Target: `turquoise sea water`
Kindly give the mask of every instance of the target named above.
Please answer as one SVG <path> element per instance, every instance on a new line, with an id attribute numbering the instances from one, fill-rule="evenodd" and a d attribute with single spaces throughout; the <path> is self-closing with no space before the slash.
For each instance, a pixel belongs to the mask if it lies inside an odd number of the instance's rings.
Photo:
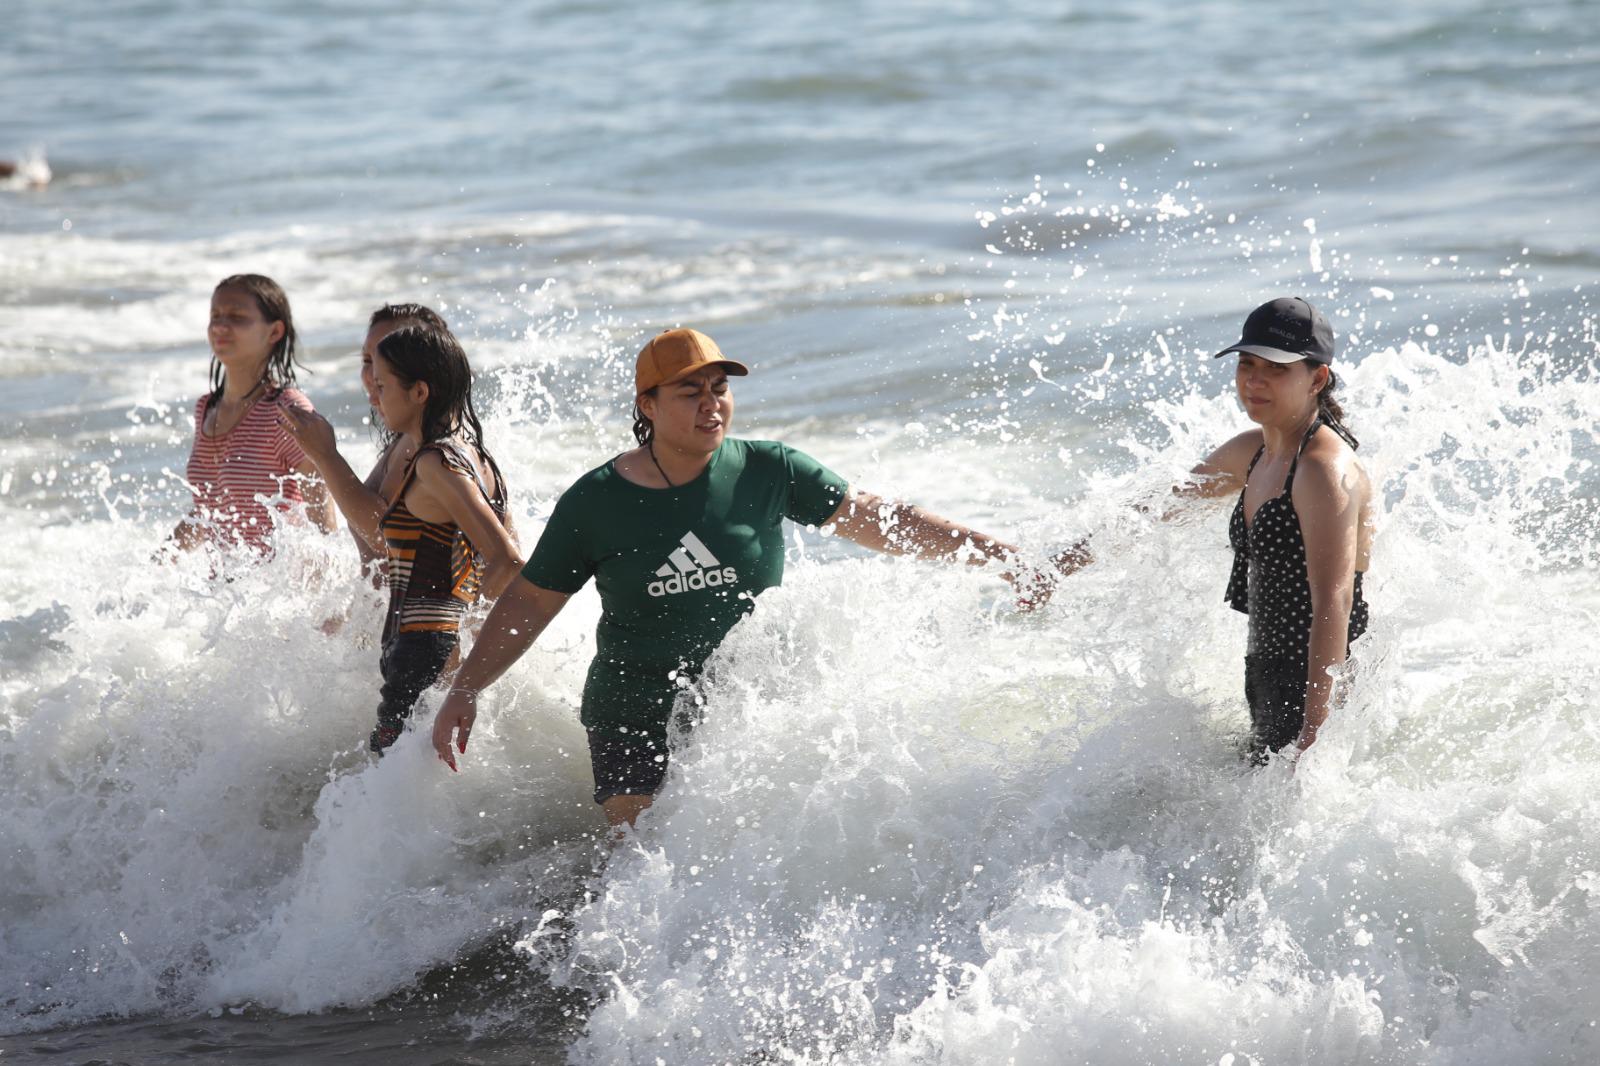
<path id="1" fill-rule="evenodd" d="M 0 1048 L 6 1061 L 1365 1063 L 1593 1062 L 1600 1048 L 1597 680 L 1587 639 L 1597 612 L 1596 340 L 1600 21 L 1592 4 L 1359 3 L 1303 12 L 1254 3 L 749 5 L 90 4 L 15 4 L 0 42 L 0 156 L 47 163 L 48 186 L 0 185 L 0 545 L 0 879 Z M 370 308 L 400 298 L 438 305 L 469 344 L 522 529 L 535 532 L 569 480 L 623 447 L 632 352 L 658 327 L 697 324 L 755 370 L 738 388 L 737 433 L 786 439 L 849 477 L 1044 550 L 1092 533 L 1101 558 L 1037 617 L 1018 616 L 983 576 L 870 558 L 800 536 L 786 581 L 730 639 L 706 723 L 638 838 L 603 862 L 575 705 L 599 607 L 587 593 L 500 687 L 463 776 L 446 781 L 414 734 L 380 767 L 359 753 L 375 700 L 377 596 L 359 589 L 348 543 L 292 535 L 278 561 L 226 583 L 145 562 L 183 508 L 190 406 L 205 382 L 205 303 L 216 279 L 245 269 L 272 274 L 289 290 L 312 372 L 303 384 L 363 461 L 373 454 L 354 355 Z M 1385 506 L 1369 592 L 1376 614 L 1338 723 L 1298 771 L 1239 772 L 1241 622 L 1220 603 L 1227 559 L 1220 512 L 1149 527 L 1129 508 L 1242 425 L 1225 368 L 1207 359 L 1261 300 L 1288 291 L 1317 301 L 1339 330 L 1348 408 Z"/>

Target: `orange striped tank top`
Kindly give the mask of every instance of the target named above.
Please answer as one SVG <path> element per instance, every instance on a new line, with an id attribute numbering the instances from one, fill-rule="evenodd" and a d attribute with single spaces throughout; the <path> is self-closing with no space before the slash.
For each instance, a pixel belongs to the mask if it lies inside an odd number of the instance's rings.
<path id="1" fill-rule="evenodd" d="M 458 631 L 466 610 L 479 596 L 484 559 L 464 533 L 454 522 L 434 523 L 419 518 L 407 509 L 403 499 L 415 475 L 415 461 L 428 451 L 438 452 L 449 470 L 471 478 L 498 518 L 504 522 L 507 504 L 505 487 L 498 477 L 492 493 L 486 488 L 470 455 L 458 440 L 450 439 L 428 443 L 419 449 L 380 525 L 387 548 L 390 600 L 383 636 L 384 642 L 397 633 Z"/>

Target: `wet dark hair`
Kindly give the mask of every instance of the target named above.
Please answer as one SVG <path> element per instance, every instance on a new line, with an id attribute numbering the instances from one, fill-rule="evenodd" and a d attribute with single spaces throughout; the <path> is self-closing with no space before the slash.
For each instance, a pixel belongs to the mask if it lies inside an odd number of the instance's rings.
<path id="1" fill-rule="evenodd" d="M 377 325 L 394 323 L 416 325 L 453 337 L 445 320 L 434 310 L 424 305 L 406 302 L 402 303 L 387 303 L 374 311 L 369 318 L 369 331 Z M 375 407 L 371 412 L 371 427 L 375 432 L 383 449 L 387 450 L 398 436 L 388 429 Z"/>
<path id="2" fill-rule="evenodd" d="M 240 289 L 251 295 L 263 317 L 269 322 L 283 322 L 284 334 L 270 352 L 261 380 L 272 387 L 282 388 L 296 384 L 296 370 L 301 369 L 296 360 L 297 336 L 287 295 L 275 281 L 263 275 L 241 274 L 227 277 L 215 286 L 212 296 L 225 289 Z M 213 353 L 210 364 L 209 377 L 211 388 L 207 405 L 215 404 L 222 394 L 227 379 L 225 371 Z"/>
<path id="3" fill-rule="evenodd" d="M 636 397 L 633 409 L 633 421 L 632 432 L 640 447 L 649 446 L 653 439 L 654 431 L 653 422 L 644 415 Z M 656 396 L 656 388 L 652 388 L 639 395 Z"/>
<path id="4" fill-rule="evenodd" d="M 1338 380 L 1330 366 L 1326 385 L 1318 392 L 1317 399 L 1318 409 L 1323 421 L 1354 449 L 1359 448 L 1359 442 L 1345 424 L 1345 416 L 1341 405 L 1334 394 L 1338 384 Z"/>
<path id="5" fill-rule="evenodd" d="M 395 303 L 383 305 L 373 312 L 369 320 L 369 328 L 384 323 L 409 322 L 440 333 L 451 335 L 445 320 L 435 311 L 423 305 L 414 303 Z"/>
<path id="6" fill-rule="evenodd" d="M 465 436 L 494 473 L 496 493 L 503 494 L 504 481 L 497 464 L 485 446 L 482 428 L 472 400 L 472 372 L 464 349 L 449 331 L 432 329 L 422 326 L 403 326 L 386 335 L 378 346 L 378 353 L 407 388 L 420 381 L 429 385 L 429 394 L 424 406 L 421 436 L 424 445 L 455 435 Z"/>

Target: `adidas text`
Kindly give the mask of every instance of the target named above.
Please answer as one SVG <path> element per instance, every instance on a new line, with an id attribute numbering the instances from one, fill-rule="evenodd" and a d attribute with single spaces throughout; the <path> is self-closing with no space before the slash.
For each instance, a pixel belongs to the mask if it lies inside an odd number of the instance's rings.
<path id="1" fill-rule="evenodd" d="M 719 569 L 696 569 L 684 574 L 675 573 L 664 580 L 653 581 L 647 587 L 648 593 L 654 597 L 675 594 L 687 591 L 718 587 L 735 583 L 738 577 L 737 570 L 732 566 Z"/>

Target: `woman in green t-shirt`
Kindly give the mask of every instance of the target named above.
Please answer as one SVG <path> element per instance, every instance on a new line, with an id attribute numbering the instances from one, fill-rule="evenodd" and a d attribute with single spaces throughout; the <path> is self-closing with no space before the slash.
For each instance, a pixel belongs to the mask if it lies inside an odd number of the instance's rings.
<path id="1" fill-rule="evenodd" d="M 743 364 L 726 358 L 710 338 L 690 328 L 662 332 L 637 357 L 634 433 L 640 445 L 583 476 L 562 495 L 522 573 L 501 595 L 435 720 L 432 744 L 453 770 L 456 750 L 464 753 L 476 712 L 476 696 L 518 660 L 570 598 L 593 576 L 602 600 L 596 652 L 585 682 L 580 713 L 589 738 L 598 801 L 612 825 L 630 824 L 651 802 L 666 773 L 669 722 L 675 701 L 731 627 L 752 608 L 755 595 L 781 582 L 784 559 L 783 519 L 823 528 L 873 550 L 937 559 L 1008 563 L 1019 574 L 1014 547 L 911 506 L 850 489 L 842 478 L 810 457 L 783 444 L 728 437 L 734 404 L 728 378 L 749 373 Z M 1031 578 L 1004 575 L 1038 603 L 1048 594 L 1048 583 L 1029 570 Z"/>

